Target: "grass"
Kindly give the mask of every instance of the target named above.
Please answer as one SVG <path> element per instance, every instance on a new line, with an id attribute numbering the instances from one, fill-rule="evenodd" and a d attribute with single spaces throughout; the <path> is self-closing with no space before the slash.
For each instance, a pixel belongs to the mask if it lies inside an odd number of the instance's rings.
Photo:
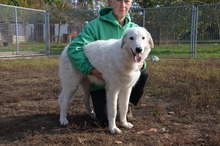
<path id="1" fill-rule="evenodd" d="M 219 145 L 220 141 L 219 127 L 220 103 L 220 94 L 219 90 L 220 84 L 220 60 L 208 59 L 203 60 L 177 59 L 167 60 L 169 59 L 162 59 L 158 62 L 151 62 L 147 60 L 148 64 L 147 68 L 149 76 L 143 97 L 133 112 L 135 118 L 133 122 L 134 126 L 133 130 L 127 130 L 123 129 L 123 135 L 109 135 L 106 127 L 102 127 L 95 121 L 91 120 L 85 112 L 82 98 L 76 98 L 73 103 L 69 106 L 68 117 L 70 125 L 66 127 L 61 127 L 58 122 L 59 116 L 59 108 L 57 104 L 57 97 L 61 90 L 58 75 L 58 71 L 59 57 L 45 57 L 27 58 L 23 58 L 8 60 L 0 60 L 0 130 L 0 145 L 71 145 L 113 145 L 121 143 L 121 145 L 153 145 L 157 146 L 168 145 L 182 145 L 186 146 L 197 145 Z M 152 129 L 155 131 L 148 131 Z"/>
<path id="2" fill-rule="evenodd" d="M 188 44 L 180 44 L 178 45 L 156 45 L 155 48 L 153 48 L 150 54 L 150 56 L 155 55 L 161 58 L 190 58 L 190 45 Z M 197 52 L 196 53 L 196 58 L 220 58 L 220 48 L 219 44 L 198 44 L 196 47 Z M 19 50 L 21 55 L 24 54 L 45 54 L 45 43 L 27 42 L 28 43 L 23 43 L 19 44 Z M 59 44 L 54 42 L 50 44 L 50 54 L 53 55 L 60 55 L 63 49 L 67 44 L 68 43 L 61 43 Z M 15 45 L 11 45 L 7 47 L 2 47 L 0 48 L 0 52 L 16 52 L 16 47 Z"/>
<path id="3" fill-rule="evenodd" d="M 150 72 L 149 85 L 147 88 L 149 96 L 155 96 L 159 97 L 164 96 L 164 97 L 181 98 L 187 99 L 191 104 L 206 105 L 210 103 L 215 104 L 219 103 L 220 97 L 219 86 L 220 88 L 220 60 L 197 60 L 183 59 L 181 60 L 163 60 L 156 63 L 148 61 L 148 71 Z M 41 59 L 33 59 L 29 60 L 23 59 L 0 61 L 0 66 L 6 68 L 15 68 L 13 67 L 21 68 L 27 66 L 30 68 L 39 68 L 46 67 L 55 66 L 59 64 L 59 58 L 43 58 Z"/>
<path id="4" fill-rule="evenodd" d="M 22 54 L 26 53 L 27 55 L 27 53 L 32 54 L 45 54 L 46 50 L 45 52 L 45 43 L 29 42 L 25 43 L 20 43 L 18 47 L 19 49 L 19 53 Z M 66 43 L 62 43 L 58 44 L 59 43 L 51 43 L 50 46 L 51 49 L 50 52 L 51 55 L 60 55 L 63 49 L 67 44 Z M 16 45 L 10 45 L 6 47 L 1 47 L 0 50 L 0 52 L 16 52 Z"/>
<path id="5" fill-rule="evenodd" d="M 220 100 L 220 94 L 219 90 L 220 84 L 220 60 L 192 60 L 185 59 L 181 60 L 163 60 L 156 63 L 148 61 L 148 70 L 153 78 L 149 77 L 149 85 L 147 91 L 150 96 L 161 96 L 179 98 L 184 98 L 188 99 L 192 103 L 197 102 L 203 104 L 207 104 L 210 102 L 214 104 Z M 0 61 L 0 68 L 15 68 L 13 67 L 21 68 L 25 66 L 29 66 L 31 68 L 39 68 L 52 66 L 56 66 L 59 62 L 59 58 L 43 58 L 41 59 L 30 59 L 32 60 L 23 59 Z"/>
<path id="6" fill-rule="evenodd" d="M 4 68 L 8 69 L 13 68 L 15 67 L 20 68 L 28 66 L 32 66 L 36 68 L 46 67 L 50 66 L 54 66 L 59 64 L 59 58 L 51 57 L 46 57 L 48 58 L 42 57 L 42 58 L 40 57 L 37 59 L 30 59 L 32 60 L 28 59 L 15 59 L 3 61 L 0 60 L 0 65 L 3 69 Z M 40 58 L 42 59 L 38 59 Z"/>
<path id="7" fill-rule="evenodd" d="M 155 63 L 149 62 L 148 69 L 150 73 L 154 78 L 149 78 L 149 83 L 150 89 L 148 89 L 148 93 L 152 96 L 162 96 L 175 98 L 180 99 L 185 99 L 189 101 L 189 104 L 196 104 L 200 106 L 211 104 L 218 104 L 220 100 L 220 92 L 218 91 L 220 86 L 220 60 L 165 60 Z"/>
<path id="8" fill-rule="evenodd" d="M 164 58 L 168 58 L 166 57 L 173 58 L 189 58 L 189 47 L 191 46 L 187 45 L 162 45 L 160 46 L 155 46 L 155 48 L 153 48 L 150 54 L 150 55 L 154 55 Z"/>
<path id="9" fill-rule="evenodd" d="M 190 58 L 190 45 L 188 44 L 184 44 L 186 45 L 167 45 L 155 46 L 155 48 L 153 48 L 150 54 L 151 55 L 156 55 L 163 58 Z M 196 58 L 220 58 L 220 45 L 214 44 L 204 45 L 198 44 L 196 47 Z"/>
<path id="10" fill-rule="evenodd" d="M 220 44 L 207 45 L 205 44 L 198 44 L 196 50 L 197 50 L 196 57 L 199 58 L 220 58 Z"/>

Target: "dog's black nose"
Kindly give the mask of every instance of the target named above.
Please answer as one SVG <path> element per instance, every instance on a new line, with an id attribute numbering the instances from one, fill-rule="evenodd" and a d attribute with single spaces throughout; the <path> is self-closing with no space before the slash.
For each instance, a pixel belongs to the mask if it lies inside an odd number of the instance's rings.
<path id="1" fill-rule="evenodd" d="M 142 49 L 139 47 L 137 47 L 136 50 L 137 53 L 141 53 Z"/>

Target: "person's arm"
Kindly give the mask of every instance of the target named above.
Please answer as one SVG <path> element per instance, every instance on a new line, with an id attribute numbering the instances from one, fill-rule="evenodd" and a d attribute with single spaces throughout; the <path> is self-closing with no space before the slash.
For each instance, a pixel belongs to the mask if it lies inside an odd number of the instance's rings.
<path id="1" fill-rule="evenodd" d="M 92 75 L 98 78 L 99 79 L 104 81 L 104 80 L 101 73 L 95 68 L 92 68 L 91 72 L 91 76 Z"/>
<path id="2" fill-rule="evenodd" d="M 83 28 L 82 32 L 79 33 L 70 44 L 67 51 L 68 56 L 73 66 L 84 74 L 91 74 L 93 67 L 88 60 L 85 55 L 83 50 L 83 46 L 88 43 L 91 42 L 95 41 L 96 39 L 94 35 L 95 33 L 93 31 L 92 27 L 88 24 Z"/>

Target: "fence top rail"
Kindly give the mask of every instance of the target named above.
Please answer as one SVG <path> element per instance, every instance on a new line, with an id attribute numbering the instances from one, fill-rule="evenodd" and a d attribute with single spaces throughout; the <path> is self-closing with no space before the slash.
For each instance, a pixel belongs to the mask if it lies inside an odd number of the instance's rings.
<path id="1" fill-rule="evenodd" d="M 220 6 L 220 3 L 216 4 L 210 4 L 198 5 L 194 5 L 180 6 L 165 6 L 164 8 L 164 6 L 149 8 L 133 8 L 130 10 L 143 10 L 143 9 L 147 10 L 154 9 L 152 10 L 159 9 L 165 9 L 180 8 L 188 8 L 200 6 L 198 7 L 203 6 L 203 7 L 208 6 Z"/>
<path id="2" fill-rule="evenodd" d="M 155 10 L 156 9 L 168 9 L 181 8 L 191 8 L 192 6 L 193 5 L 189 6 L 175 6 L 163 7 L 165 6 L 151 8 L 139 8 L 141 9 L 150 10 L 151 9 Z"/>
<path id="3" fill-rule="evenodd" d="M 0 6 L 9 7 L 13 8 L 17 8 L 25 10 L 29 10 L 41 12 L 47 13 L 46 12 L 45 10 L 42 10 L 30 8 L 21 7 L 8 5 L 2 4 L 0 4 Z"/>
<path id="4" fill-rule="evenodd" d="M 73 9 L 71 10 L 49 10 L 46 12 L 97 12 L 100 10 L 94 10 L 96 9 L 92 10 L 93 9 L 89 10 L 77 10 Z"/>

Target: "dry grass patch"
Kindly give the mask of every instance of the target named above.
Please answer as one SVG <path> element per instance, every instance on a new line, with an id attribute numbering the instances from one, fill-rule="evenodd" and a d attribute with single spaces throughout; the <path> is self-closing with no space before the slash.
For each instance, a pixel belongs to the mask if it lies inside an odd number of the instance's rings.
<path id="1" fill-rule="evenodd" d="M 182 145 L 186 146 L 197 145 L 209 145 L 216 146 L 220 144 L 220 137 L 219 133 L 220 129 L 220 97 L 219 93 L 220 81 L 220 60 L 160 60 L 158 63 L 148 62 L 149 77 L 144 95 L 139 104 L 135 109 L 133 113 L 135 117 L 133 121 L 134 127 L 132 130 L 123 130 L 123 135 L 110 135 L 107 129 L 95 121 L 89 118 L 85 111 L 80 94 L 70 106 L 68 117 L 70 122 L 70 126 L 64 127 L 60 126 L 58 121 L 59 117 L 59 109 L 57 103 L 57 97 L 60 92 L 60 84 L 58 76 L 58 68 L 59 58 L 31 58 L 33 59 L 0 60 L 0 131 L 0 145 L 91 145 L 138 145 L 159 146 Z"/>

